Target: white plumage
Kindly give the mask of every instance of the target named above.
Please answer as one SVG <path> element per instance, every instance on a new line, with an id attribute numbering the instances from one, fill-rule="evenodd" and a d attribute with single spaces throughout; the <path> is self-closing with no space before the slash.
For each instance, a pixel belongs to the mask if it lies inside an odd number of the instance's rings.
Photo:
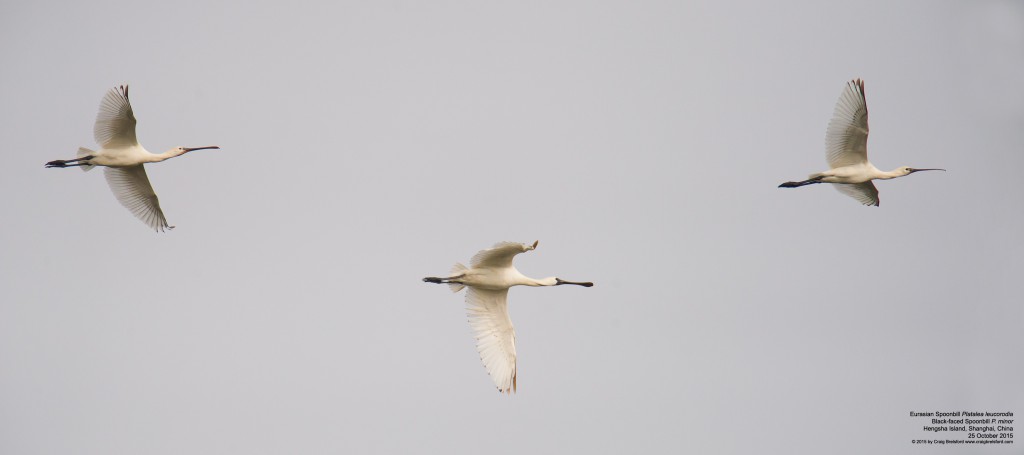
<path id="1" fill-rule="evenodd" d="M 160 231 L 173 228 L 168 223 L 160 207 L 159 202 L 146 173 L 144 163 L 160 162 L 195 150 L 220 148 L 215 146 L 189 148 L 177 147 L 161 154 L 150 153 L 139 144 L 136 137 L 136 121 L 128 96 L 128 85 L 110 89 L 101 101 L 94 127 L 94 138 L 101 148 L 97 151 L 79 147 L 76 160 L 55 160 L 47 163 L 45 167 L 79 167 L 86 172 L 96 166 L 104 166 L 106 179 L 117 200 L 135 216 L 155 230 Z"/>
<path id="2" fill-rule="evenodd" d="M 828 126 L 825 139 L 826 157 L 831 170 L 810 175 L 808 180 L 782 183 L 779 187 L 791 188 L 820 183 L 833 183 L 836 189 L 868 206 L 878 206 L 880 202 L 877 189 L 871 181 L 875 179 L 890 179 L 905 176 L 918 171 L 939 170 L 944 169 L 917 169 L 904 166 L 888 172 L 881 171 L 868 161 L 866 147 L 869 130 L 868 125 L 868 116 L 863 80 L 857 79 L 848 83 L 836 104 L 833 116 Z"/>
<path id="3" fill-rule="evenodd" d="M 499 392 L 510 393 L 516 391 L 517 381 L 515 333 L 508 311 L 507 303 L 508 289 L 515 285 L 536 286 L 551 286 L 569 284 L 589 287 L 594 284 L 587 282 L 572 282 L 553 277 L 541 279 L 535 279 L 524 276 L 513 265 L 513 259 L 518 254 L 535 249 L 539 242 L 535 242 L 531 245 L 509 242 L 502 242 L 489 249 L 482 250 L 472 257 L 469 268 L 457 263 L 452 269 L 451 275 L 445 278 L 431 277 L 424 278 L 425 282 L 449 284 L 454 293 L 467 287 L 466 298 L 467 312 L 470 325 L 476 339 L 477 348 L 483 363 Z"/>
<path id="4" fill-rule="evenodd" d="M 470 287 L 466 290 L 466 308 L 469 323 L 474 335 L 481 360 L 499 391 L 516 390 L 516 361 L 515 334 L 508 310 L 507 303 L 508 289 L 495 290 Z"/>

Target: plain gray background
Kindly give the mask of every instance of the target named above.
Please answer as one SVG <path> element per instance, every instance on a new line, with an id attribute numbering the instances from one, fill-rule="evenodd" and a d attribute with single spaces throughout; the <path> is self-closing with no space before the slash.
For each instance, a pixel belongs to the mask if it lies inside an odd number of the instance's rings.
<path id="1" fill-rule="evenodd" d="M 1018 1 L 714 2 L 203 2 L 4 2 L 0 7 L 0 133 L 6 150 L 0 187 L 0 453 L 15 454 L 655 453 L 1020 453 L 1022 430 L 1014 446 L 913 447 L 911 439 L 932 438 L 908 412 L 941 410 L 1024 411 L 1022 276 L 1024 217 L 1024 4 Z M 525 275 L 595 281 L 595 288 L 512 289 L 509 305 L 518 335 L 519 394 L 498 395 L 476 354 L 460 295 L 420 282 L 502 239 L 541 244 L 516 262 Z M 92 125 L 102 94 L 119 83 L 130 83 L 140 142 L 155 153 L 177 146 L 222 146 L 146 167 L 174 232 L 155 235 L 116 202 L 99 171 L 43 169 L 45 161 L 72 158 L 78 146 L 94 148 Z M 823 133 L 845 82 L 864 77 L 871 122 L 870 157 L 884 171 L 903 165 L 949 169 L 879 183 L 882 207 L 864 207 L 825 185 L 783 191 L 775 185 L 825 169 Z"/>

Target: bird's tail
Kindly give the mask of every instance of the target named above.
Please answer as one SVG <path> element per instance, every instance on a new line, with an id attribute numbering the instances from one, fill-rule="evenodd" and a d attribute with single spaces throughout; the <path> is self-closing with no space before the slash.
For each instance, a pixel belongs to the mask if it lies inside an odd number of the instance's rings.
<path id="1" fill-rule="evenodd" d="M 81 158 L 86 156 L 95 155 L 95 152 L 89 149 L 83 147 L 79 147 L 76 158 Z M 84 171 L 88 171 L 94 168 L 94 165 L 82 165 L 78 167 Z"/>
<path id="2" fill-rule="evenodd" d="M 457 276 L 463 275 L 468 268 L 460 263 L 455 263 L 450 272 L 450 276 L 454 277 Z M 465 286 L 460 283 L 448 283 L 453 293 L 456 293 L 462 290 Z"/>

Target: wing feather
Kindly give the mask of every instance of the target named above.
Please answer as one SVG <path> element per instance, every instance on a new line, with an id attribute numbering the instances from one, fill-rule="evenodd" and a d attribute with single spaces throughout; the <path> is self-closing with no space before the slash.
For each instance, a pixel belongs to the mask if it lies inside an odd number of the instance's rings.
<path id="1" fill-rule="evenodd" d="M 867 206 L 879 206 L 879 198 L 877 189 L 871 181 L 867 181 L 859 184 L 833 184 L 834 187 L 842 193 L 855 199 Z"/>
<path id="2" fill-rule="evenodd" d="M 512 266 L 512 262 L 514 257 L 519 254 L 534 249 L 534 246 L 513 242 L 499 242 L 489 249 L 482 250 L 475 254 L 471 259 L 471 268 L 502 268 Z"/>
<path id="3" fill-rule="evenodd" d="M 468 319 L 476 340 L 477 349 L 483 363 L 499 392 L 509 393 L 516 391 L 516 367 L 515 334 L 507 307 L 507 289 L 499 290 L 491 290 L 468 287 L 466 297 Z"/>
<path id="4" fill-rule="evenodd" d="M 160 207 L 158 199 L 153 189 L 142 164 L 134 166 L 117 168 L 104 167 L 105 178 L 118 201 L 136 217 L 155 230 L 162 232 L 166 229 L 173 229 L 168 224 Z"/>
<path id="5" fill-rule="evenodd" d="M 138 145 L 135 129 L 137 122 L 128 98 L 128 86 L 124 85 L 110 89 L 102 100 L 97 115 L 94 127 L 94 139 L 104 148 L 121 148 Z"/>
<path id="6" fill-rule="evenodd" d="M 832 169 L 867 162 L 866 144 L 869 130 L 868 125 L 868 115 L 863 80 L 857 79 L 848 83 L 836 104 L 833 116 L 827 128 L 825 144 L 827 161 Z"/>

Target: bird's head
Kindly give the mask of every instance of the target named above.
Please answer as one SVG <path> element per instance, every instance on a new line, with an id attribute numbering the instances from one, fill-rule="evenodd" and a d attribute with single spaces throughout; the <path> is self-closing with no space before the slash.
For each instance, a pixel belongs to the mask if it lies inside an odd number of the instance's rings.
<path id="1" fill-rule="evenodd" d="M 910 174 L 921 171 L 935 171 L 933 170 L 945 171 L 945 169 L 934 169 L 930 168 L 926 169 L 913 168 L 908 166 L 903 166 L 898 169 L 898 171 L 903 177 Z"/>

